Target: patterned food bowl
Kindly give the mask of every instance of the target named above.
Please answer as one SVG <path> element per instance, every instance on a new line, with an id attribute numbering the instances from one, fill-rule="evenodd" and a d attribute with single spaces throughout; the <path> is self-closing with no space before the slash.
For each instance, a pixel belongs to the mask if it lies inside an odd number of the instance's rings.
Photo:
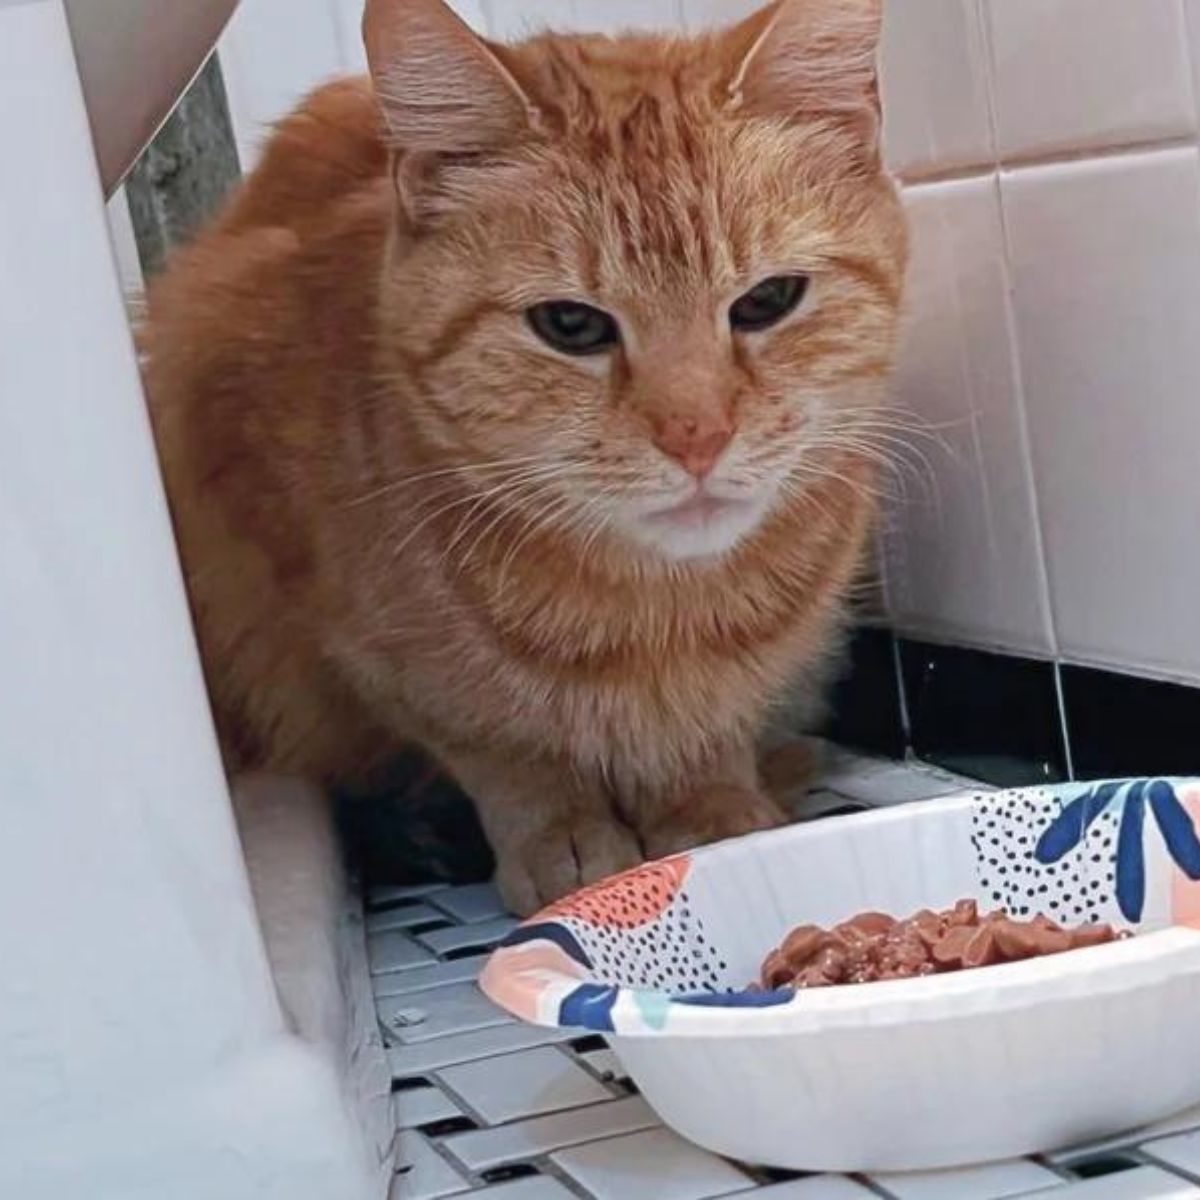
<path id="1" fill-rule="evenodd" d="M 699 1145 L 743 1161 L 801 1170 L 858 1171 L 925 1169 L 1046 1151 L 1158 1121 L 1200 1100 L 1200 782 L 1158 779 L 967 795 L 793 827 L 653 863 L 575 894 L 519 927 L 489 959 L 481 984 L 492 999 L 528 1022 L 605 1032 L 641 1091 L 666 1122 Z M 746 991 L 767 951 L 802 922 L 829 926 L 865 909 L 907 915 L 922 907 L 943 908 L 966 896 L 1022 917 L 1042 913 L 1065 924 L 1105 920 L 1140 934 L 1135 938 L 1068 954 L 949 975 L 793 993 Z"/>

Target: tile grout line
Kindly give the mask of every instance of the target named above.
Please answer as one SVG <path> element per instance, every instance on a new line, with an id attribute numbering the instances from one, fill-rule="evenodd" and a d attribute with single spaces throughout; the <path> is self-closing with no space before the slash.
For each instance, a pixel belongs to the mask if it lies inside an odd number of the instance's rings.
<path id="1" fill-rule="evenodd" d="M 1017 419 L 1034 518 L 1033 531 L 1038 564 L 1038 588 L 1051 643 L 1057 712 L 1068 778 L 1074 780 L 1074 768 L 1061 684 L 1061 651 L 1044 527 L 1043 505 L 1033 448 L 1019 326 L 1017 318 L 1013 269 L 1013 244 L 1002 182 L 1002 171 L 997 169 L 994 186 L 1001 241 L 1001 260 L 999 265 L 1004 286 L 1003 295 L 1005 318 L 1010 337 L 1010 368 L 1015 395 Z M 984 0 L 975 0 L 985 49 L 984 59 L 985 85 L 993 146 L 999 150 L 999 121 L 996 104 L 995 56 L 990 20 Z"/>
<path id="2" fill-rule="evenodd" d="M 1057 710 L 1068 781 L 1075 782 L 1077 777 L 1070 734 L 1070 726 L 1066 703 L 1063 676 L 1063 665 L 1061 660 L 1055 660 L 1053 670 Z"/>

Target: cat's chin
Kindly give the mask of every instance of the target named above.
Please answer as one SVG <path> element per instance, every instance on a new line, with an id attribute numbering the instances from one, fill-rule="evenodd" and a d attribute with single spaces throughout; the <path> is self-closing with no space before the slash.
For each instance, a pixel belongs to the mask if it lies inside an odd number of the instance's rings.
<path id="1" fill-rule="evenodd" d="M 683 562 L 718 557 L 730 551 L 761 524 L 769 506 L 763 498 L 731 499 L 700 496 L 663 510 L 642 515 L 629 525 L 627 532 L 640 545 L 672 561 Z"/>

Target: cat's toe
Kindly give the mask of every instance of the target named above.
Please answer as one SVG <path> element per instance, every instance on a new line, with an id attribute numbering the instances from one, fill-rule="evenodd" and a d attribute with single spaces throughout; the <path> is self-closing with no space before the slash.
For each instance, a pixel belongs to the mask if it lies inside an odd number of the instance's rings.
<path id="1" fill-rule="evenodd" d="M 643 860 L 642 848 L 633 832 L 615 820 L 590 819 L 547 829 L 528 839 L 520 846 L 499 850 L 496 883 L 501 896 L 512 911 L 519 916 L 529 916 L 573 891 L 636 865 Z"/>
<path id="2" fill-rule="evenodd" d="M 648 857 L 659 858 L 679 853 L 707 844 L 779 827 L 788 821 L 785 812 L 772 798 L 759 791 L 736 786 L 719 786 L 699 791 L 646 825 L 641 832 Z"/>

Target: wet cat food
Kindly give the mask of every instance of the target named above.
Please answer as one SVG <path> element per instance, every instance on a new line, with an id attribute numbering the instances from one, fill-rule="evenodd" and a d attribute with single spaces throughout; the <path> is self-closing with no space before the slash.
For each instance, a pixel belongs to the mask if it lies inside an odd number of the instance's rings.
<path id="1" fill-rule="evenodd" d="M 962 900 L 946 911 L 923 910 L 904 920 L 879 913 L 862 913 L 828 930 L 812 925 L 797 927 L 765 960 L 757 987 L 771 990 L 787 987 L 801 989 L 926 976 L 1023 960 L 1103 944 L 1126 936 L 1105 923 L 1066 928 L 1041 915 L 1028 921 L 1014 919 L 1003 912 L 981 914 L 974 900 Z"/>

